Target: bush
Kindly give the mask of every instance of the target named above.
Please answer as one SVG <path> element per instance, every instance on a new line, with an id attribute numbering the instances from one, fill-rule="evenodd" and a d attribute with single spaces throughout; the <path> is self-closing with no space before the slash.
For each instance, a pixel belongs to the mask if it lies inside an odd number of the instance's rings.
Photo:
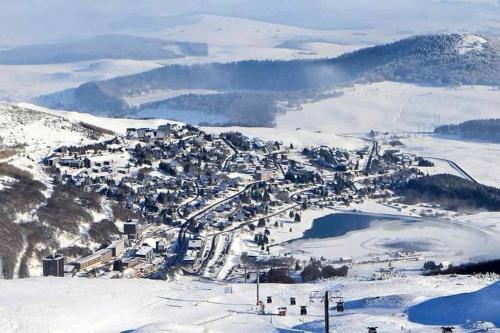
<path id="1" fill-rule="evenodd" d="M 38 214 L 40 221 L 59 229 L 76 235 L 80 233 L 79 226 L 82 223 L 93 223 L 93 216 L 88 212 L 86 208 L 96 208 L 95 196 L 87 196 L 85 192 L 81 191 L 77 191 L 73 188 L 65 185 L 59 185 L 54 188 L 52 196 L 47 200 L 47 204 L 39 209 Z"/>
<path id="2" fill-rule="evenodd" d="M 301 275 L 303 282 L 308 282 L 316 280 L 322 277 L 322 270 L 321 263 L 315 259 L 311 259 L 309 263 L 305 266 L 301 273 Z"/>
<path id="3" fill-rule="evenodd" d="M 110 241 L 111 238 L 120 234 L 119 230 L 114 223 L 108 220 L 103 220 L 95 223 L 92 223 L 88 232 L 91 239 L 93 241 L 100 244 L 105 244 Z"/>
<path id="4" fill-rule="evenodd" d="M 349 267 L 345 265 L 340 267 L 341 268 L 335 268 L 331 265 L 329 265 L 322 268 L 322 277 L 326 279 L 328 278 L 339 277 L 346 277 L 348 273 L 349 269 Z"/>
<path id="5" fill-rule="evenodd" d="M 303 282 L 308 282 L 316 280 L 322 278 L 345 277 L 347 276 L 349 268 L 345 265 L 339 268 L 335 268 L 331 265 L 323 266 L 321 260 L 317 260 L 313 258 L 311 258 L 308 264 L 304 268 L 301 273 L 301 275 Z"/>
<path id="6" fill-rule="evenodd" d="M 267 274 L 269 284 L 270 283 L 274 283 L 291 284 L 295 283 L 294 279 L 289 275 L 289 270 L 286 268 L 278 268 L 274 269 L 270 269 Z"/>
<path id="7" fill-rule="evenodd" d="M 438 265 L 436 265 L 434 261 L 426 261 L 423 266 L 423 269 L 429 271 L 433 271 L 438 269 L 439 268 Z"/>

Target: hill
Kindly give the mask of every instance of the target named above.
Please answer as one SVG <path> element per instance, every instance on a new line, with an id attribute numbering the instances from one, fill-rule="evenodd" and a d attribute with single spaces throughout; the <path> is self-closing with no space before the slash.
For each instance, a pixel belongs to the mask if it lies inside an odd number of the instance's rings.
<path id="1" fill-rule="evenodd" d="M 0 50 L 0 64 L 20 65 L 35 64 L 53 64 L 102 59 L 126 59 L 143 60 L 168 59 L 189 56 L 204 56 L 208 54 L 208 48 L 206 44 L 200 43 L 165 41 L 166 40 L 124 35 L 102 35 L 94 37 L 70 42 L 51 44 L 43 44 L 23 46 Z"/>
<path id="2" fill-rule="evenodd" d="M 103 211 L 99 197 L 67 186 L 55 184 L 39 163 L 40 159 L 49 151 L 63 144 L 78 144 L 96 142 L 110 137 L 111 131 L 80 121 L 73 121 L 63 117 L 10 104 L 0 104 L 0 169 L 0 243 L 0 278 L 27 277 L 38 271 L 41 258 L 52 251 L 74 241 L 76 246 L 67 248 L 76 251 L 87 251 L 87 247 L 95 246 L 96 240 L 88 237 L 84 240 L 79 241 L 86 229 L 81 227 L 93 222 L 95 213 Z"/>
<path id="3" fill-rule="evenodd" d="M 500 326 L 500 317 L 499 313 L 500 305 L 500 281 L 475 292 L 442 297 L 434 298 L 409 308 L 408 313 L 408 320 L 427 325 L 462 325 L 467 323 L 467 321 L 486 321 L 491 322 L 497 326 Z"/>
<path id="4" fill-rule="evenodd" d="M 435 128 L 434 132 L 438 134 L 454 135 L 459 136 L 465 139 L 479 140 L 496 143 L 500 143 L 500 119 L 482 119 L 480 120 L 472 120 L 464 122 L 454 125 L 443 125 Z"/>
<path id="5" fill-rule="evenodd" d="M 140 113 L 141 107 L 131 109 L 123 101 L 124 97 L 136 96 L 164 90 L 195 89 L 205 89 L 223 92 L 233 91 L 254 92 L 294 92 L 304 90 L 323 90 L 330 86 L 381 81 L 393 81 L 435 86 L 450 86 L 462 84 L 500 85 L 500 63 L 499 42 L 494 38 L 485 38 L 473 35 L 450 34 L 417 36 L 378 46 L 363 49 L 328 59 L 277 61 L 257 61 L 251 60 L 228 63 L 219 63 L 187 65 L 171 65 L 136 74 L 118 77 L 110 80 L 85 83 L 75 89 L 50 95 L 41 96 L 37 102 L 47 107 L 93 112 L 97 110 L 109 114 Z M 204 96 L 204 100 L 221 99 L 215 94 Z M 189 109 L 189 105 L 184 105 L 184 109 Z"/>
<path id="6" fill-rule="evenodd" d="M 404 197 L 404 202 L 412 204 L 419 202 L 430 202 L 438 204 L 445 209 L 459 210 L 476 209 L 484 209 L 494 211 L 500 210 L 500 189 L 494 187 L 482 185 L 454 175 L 446 174 L 438 174 L 436 175 L 426 176 L 410 180 L 407 184 L 399 185 L 398 193 Z"/>

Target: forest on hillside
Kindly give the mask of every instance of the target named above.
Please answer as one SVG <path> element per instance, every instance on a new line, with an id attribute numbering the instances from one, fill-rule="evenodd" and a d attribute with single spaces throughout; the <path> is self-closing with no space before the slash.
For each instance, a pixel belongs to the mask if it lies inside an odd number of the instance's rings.
<path id="1" fill-rule="evenodd" d="M 408 183 L 401 185 L 396 189 L 396 193 L 402 197 L 402 201 L 407 204 L 424 203 L 432 202 L 438 204 L 444 209 L 459 211 L 463 211 L 483 209 L 494 211 L 500 210 L 500 189 L 472 182 L 463 178 L 454 175 L 446 174 L 438 174 L 412 179 Z"/>
<path id="2" fill-rule="evenodd" d="M 496 143 L 500 143 L 500 119 L 482 119 L 478 120 L 472 120 L 461 123 L 460 124 L 444 125 L 435 128 L 434 132 L 438 134 L 453 135 L 460 136 L 461 138 L 473 140 L 478 140 Z"/>

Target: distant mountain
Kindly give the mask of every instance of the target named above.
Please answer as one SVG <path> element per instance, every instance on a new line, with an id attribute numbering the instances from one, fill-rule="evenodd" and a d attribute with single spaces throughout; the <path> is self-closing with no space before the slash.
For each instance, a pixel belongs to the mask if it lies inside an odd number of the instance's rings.
<path id="1" fill-rule="evenodd" d="M 469 35 L 450 34 L 417 36 L 387 44 L 363 49 L 330 59 L 278 61 L 243 61 L 221 64 L 171 65 L 136 74 L 119 77 L 105 81 L 86 83 L 71 91 L 73 99 L 67 104 L 67 92 L 40 97 L 38 103 L 54 108 L 63 108 L 89 112 L 99 111 L 113 114 L 140 110 L 127 110 L 127 106 L 123 103 L 123 97 L 147 94 L 152 91 L 158 91 L 172 89 L 207 89 L 225 92 L 290 92 L 311 89 L 323 89 L 333 85 L 380 81 L 392 81 L 437 86 L 447 86 L 465 84 L 500 85 L 500 42 L 494 38 Z M 220 99 L 219 95 L 203 97 L 207 99 Z"/>
<path id="2" fill-rule="evenodd" d="M 455 125 L 443 125 L 435 128 L 434 132 L 438 134 L 455 135 L 465 139 L 477 140 L 481 140 L 496 143 L 500 143 L 500 119 L 481 119 L 479 120 L 474 120 L 468 121 Z"/>
<path id="3" fill-rule="evenodd" d="M 0 64 L 10 64 L 14 65 L 25 64 L 50 64 L 102 59 L 125 59 L 144 60 L 167 59 L 189 56 L 206 56 L 208 53 L 208 48 L 206 44 L 202 43 L 179 42 L 148 38 L 123 35 L 103 35 L 71 42 L 52 44 L 44 44 L 24 46 L 0 50 Z"/>

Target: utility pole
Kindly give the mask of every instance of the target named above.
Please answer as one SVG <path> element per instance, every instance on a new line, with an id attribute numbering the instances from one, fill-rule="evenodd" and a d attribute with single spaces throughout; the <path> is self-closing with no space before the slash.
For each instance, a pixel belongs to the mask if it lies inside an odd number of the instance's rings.
<path id="1" fill-rule="evenodd" d="M 260 303 L 259 290 L 260 270 L 261 269 L 257 268 L 257 277 L 256 290 L 256 294 L 257 301 L 256 303 L 258 307 Z"/>
<path id="2" fill-rule="evenodd" d="M 325 294 L 324 302 L 325 308 L 324 307 L 325 315 L 325 333 L 329 333 L 329 298 L 328 291 L 326 291 Z"/>

